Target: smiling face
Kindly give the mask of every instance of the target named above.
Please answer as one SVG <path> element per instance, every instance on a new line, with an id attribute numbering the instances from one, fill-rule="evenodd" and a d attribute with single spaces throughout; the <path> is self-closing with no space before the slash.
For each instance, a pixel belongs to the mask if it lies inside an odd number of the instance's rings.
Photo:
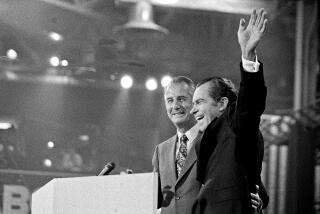
<path id="1" fill-rule="evenodd" d="M 179 131 L 184 133 L 185 132 L 195 125 L 196 122 L 193 115 L 190 112 L 192 108 L 192 94 L 194 89 L 183 82 L 179 83 L 172 83 L 165 89 L 165 93 L 164 96 L 166 109 L 168 117 Z"/>
<path id="2" fill-rule="evenodd" d="M 209 93 L 210 89 L 210 82 L 208 82 L 196 88 L 193 98 L 193 107 L 191 111 L 198 123 L 199 130 L 203 132 L 210 123 L 216 118 L 220 116 L 223 112 L 227 105 L 227 101 L 225 97 L 219 101 L 218 102 L 211 97 Z"/>

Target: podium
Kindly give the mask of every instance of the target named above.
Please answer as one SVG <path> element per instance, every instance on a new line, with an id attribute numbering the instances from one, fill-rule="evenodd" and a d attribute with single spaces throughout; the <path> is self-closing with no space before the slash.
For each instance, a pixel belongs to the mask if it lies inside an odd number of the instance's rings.
<path id="1" fill-rule="evenodd" d="M 116 175 L 65 178 L 56 178 L 47 183 L 41 188 L 32 194 L 32 204 L 31 208 L 32 214 L 155 214 L 157 209 L 158 183 L 158 177 L 157 173 L 142 173 L 140 174 Z"/>

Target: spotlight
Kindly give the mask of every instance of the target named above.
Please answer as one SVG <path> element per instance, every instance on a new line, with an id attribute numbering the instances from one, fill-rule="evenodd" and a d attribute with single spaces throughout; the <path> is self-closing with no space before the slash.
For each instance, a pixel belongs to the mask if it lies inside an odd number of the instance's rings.
<path id="1" fill-rule="evenodd" d="M 145 85 L 148 90 L 152 91 L 156 89 L 157 89 L 158 85 L 157 80 L 154 78 L 149 78 L 146 82 L 146 84 Z"/>
<path id="2" fill-rule="evenodd" d="M 133 84 L 133 80 L 131 76 L 127 75 L 126 75 L 122 77 L 120 83 L 122 87 L 126 89 L 131 88 Z"/>
<path id="3" fill-rule="evenodd" d="M 64 37 L 60 34 L 55 32 L 49 32 L 49 36 L 52 40 L 57 41 L 61 41 L 63 38 Z"/>
<path id="4" fill-rule="evenodd" d="M 9 129 L 13 127 L 13 124 L 9 122 L 0 122 L 0 128 L 1 130 L 5 130 Z"/>
<path id="5" fill-rule="evenodd" d="M 171 82 L 172 78 L 171 76 L 165 75 L 167 76 L 163 76 L 161 80 L 161 83 L 162 87 L 165 87 Z"/>
<path id="6" fill-rule="evenodd" d="M 61 66 L 65 66 L 64 67 L 68 66 L 68 60 L 64 59 L 65 60 L 61 60 Z"/>
<path id="7" fill-rule="evenodd" d="M 50 168 L 52 165 L 52 161 L 49 159 L 44 159 L 43 161 L 43 165 L 46 167 Z"/>
<path id="8" fill-rule="evenodd" d="M 49 149 L 54 148 L 55 145 L 53 141 L 49 141 L 47 144 L 47 146 Z"/>
<path id="9" fill-rule="evenodd" d="M 17 59 L 18 55 L 16 51 L 13 49 L 9 49 L 6 53 L 7 57 L 12 60 L 13 60 Z"/>
<path id="10" fill-rule="evenodd" d="M 55 67 L 57 67 L 60 63 L 60 59 L 56 56 L 54 56 L 50 58 L 50 64 Z"/>

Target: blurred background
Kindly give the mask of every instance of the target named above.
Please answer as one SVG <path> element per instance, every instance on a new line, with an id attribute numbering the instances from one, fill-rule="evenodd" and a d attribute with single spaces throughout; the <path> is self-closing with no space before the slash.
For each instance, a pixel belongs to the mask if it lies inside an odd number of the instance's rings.
<path id="1" fill-rule="evenodd" d="M 152 171 L 151 159 L 156 145 L 174 134 L 175 130 L 166 115 L 163 100 L 162 88 L 172 76 L 185 75 L 197 82 L 206 77 L 214 75 L 227 77 L 239 85 L 239 64 L 241 57 L 236 34 L 241 17 L 248 19 L 252 9 L 264 7 L 268 13 L 269 19 L 267 33 L 258 48 L 258 57 L 264 63 L 265 77 L 268 88 L 267 107 L 260 126 L 265 139 L 265 153 L 262 177 L 270 197 L 269 207 L 263 212 L 268 214 L 285 213 L 320 213 L 320 85 L 319 62 L 319 4 L 316 0 L 26 0 L 0 0 L 0 207 L 3 213 L 31 213 L 29 206 L 16 204 L 6 197 L 6 188 L 22 188 L 28 205 L 31 193 L 55 177 L 90 176 L 97 174 L 108 161 L 116 162 L 115 175 L 130 169 L 137 173 Z"/>

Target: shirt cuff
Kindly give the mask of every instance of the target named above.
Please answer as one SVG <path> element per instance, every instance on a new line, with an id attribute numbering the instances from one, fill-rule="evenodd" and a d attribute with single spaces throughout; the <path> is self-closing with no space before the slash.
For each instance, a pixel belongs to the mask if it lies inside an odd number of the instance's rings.
<path id="1" fill-rule="evenodd" d="M 258 61 L 257 56 L 256 54 L 255 61 L 251 61 L 243 58 L 243 55 L 242 58 L 242 64 L 245 71 L 253 73 L 256 72 L 258 72 L 260 64 Z"/>

